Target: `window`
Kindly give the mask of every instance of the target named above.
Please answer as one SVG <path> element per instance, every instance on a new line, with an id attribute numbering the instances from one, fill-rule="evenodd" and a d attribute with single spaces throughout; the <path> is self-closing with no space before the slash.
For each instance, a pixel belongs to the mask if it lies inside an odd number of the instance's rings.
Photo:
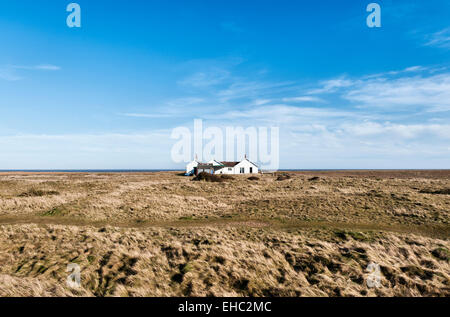
<path id="1" fill-rule="evenodd" d="M 232 168 L 228 168 L 228 171 L 232 171 Z"/>
<path id="2" fill-rule="evenodd" d="M 240 168 L 240 173 L 243 174 L 245 173 L 245 168 Z"/>
<path id="3" fill-rule="evenodd" d="M 250 174 L 254 173 L 253 172 L 253 167 L 250 167 Z"/>

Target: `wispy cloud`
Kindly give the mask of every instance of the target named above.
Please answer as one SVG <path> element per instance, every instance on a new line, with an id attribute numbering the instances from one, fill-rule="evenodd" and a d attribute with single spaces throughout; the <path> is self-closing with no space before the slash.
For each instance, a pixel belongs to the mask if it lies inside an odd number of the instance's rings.
<path id="1" fill-rule="evenodd" d="M 42 64 L 38 65 L 29 66 L 19 65 L 9 65 L 9 67 L 14 69 L 31 70 L 39 70 L 52 71 L 56 71 L 61 69 L 61 67 L 55 65 L 47 64 Z"/>
<path id="2" fill-rule="evenodd" d="M 197 72 L 186 78 L 178 82 L 179 85 L 189 86 L 197 88 L 201 88 L 208 87 L 220 84 L 224 82 L 225 80 L 229 79 L 230 73 L 226 70 L 219 68 L 213 68 L 206 71 Z"/>
<path id="3" fill-rule="evenodd" d="M 61 69 L 61 67 L 54 65 L 46 64 L 42 64 L 44 65 L 39 65 L 35 66 L 35 69 L 40 70 L 45 70 L 56 71 Z"/>
<path id="4" fill-rule="evenodd" d="M 57 71 L 61 69 L 61 67 L 55 65 L 47 64 L 42 64 L 38 65 L 34 65 L 30 66 L 22 65 L 10 65 L 0 66 L 0 79 L 11 81 L 15 81 L 20 80 L 24 78 L 20 73 L 20 71 Z"/>
<path id="5" fill-rule="evenodd" d="M 215 116 L 215 119 L 223 119 L 234 120 L 239 118 L 246 119 L 250 119 L 253 121 L 263 121 L 280 124 L 288 122 L 299 123 L 304 123 L 310 121 L 311 119 L 322 120 L 328 120 L 331 118 L 343 117 L 348 118 L 359 116 L 352 112 L 339 110 L 330 108 L 318 108 L 298 107 L 281 104 L 276 105 L 264 106 L 248 110 L 234 110 Z M 214 116 L 209 118 L 214 119 Z"/>
<path id="6" fill-rule="evenodd" d="M 324 100 L 320 98 L 312 96 L 302 96 L 298 97 L 294 97 L 284 98 L 281 100 L 284 102 L 295 102 L 293 103 L 300 102 L 323 102 Z"/>
<path id="7" fill-rule="evenodd" d="M 242 79 L 238 79 L 231 84 L 227 87 L 217 92 L 218 95 L 229 100 L 247 97 L 248 98 L 262 97 L 266 95 L 272 95 L 277 92 L 280 92 L 286 89 L 292 89 L 291 87 L 293 83 L 291 82 L 276 82 L 254 81 L 249 81 Z"/>
<path id="8" fill-rule="evenodd" d="M 122 115 L 127 117 L 142 118 L 168 118 L 173 117 L 173 114 L 154 113 L 123 113 Z"/>
<path id="9" fill-rule="evenodd" d="M 334 93 L 333 98 L 339 97 L 352 103 L 348 105 L 359 107 L 369 107 L 382 108 L 390 112 L 407 111 L 412 112 L 419 109 L 430 112 L 445 111 L 450 111 L 450 74 L 446 68 L 430 68 L 419 66 L 412 66 L 401 70 L 369 75 L 354 78 L 348 77 L 340 77 L 320 82 L 318 87 L 305 92 L 314 95 L 326 100 L 329 94 Z"/>
<path id="10" fill-rule="evenodd" d="M 450 73 L 427 76 L 420 76 L 404 77 L 395 79 L 381 78 L 370 80 L 357 81 L 350 89 L 343 93 L 343 97 L 348 100 L 366 107 L 382 107 L 393 111 L 406 110 L 411 111 L 415 107 L 423 108 L 428 111 L 450 111 Z"/>
<path id="11" fill-rule="evenodd" d="M 17 74 L 14 70 L 8 67 L 2 67 L 4 68 L 0 68 L 0 79 L 6 80 L 9 81 L 15 81 L 20 80 L 23 78 Z"/>
<path id="12" fill-rule="evenodd" d="M 322 86 L 319 88 L 313 89 L 307 92 L 309 94 L 318 94 L 331 93 L 336 91 L 340 88 L 348 87 L 353 85 L 354 81 L 351 80 L 344 77 L 339 78 L 323 81 L 319 84 Z"/>
<path id="13" fill-rule="evenodd" d="M 351 135 L 359 137 L 367 137 L 365 136 L 378 137 L 383 136 L 387 138 L 392 138 L 411 139 L 421 137 L 434 137 L 450 140 L 450 124 L 395 124 L 387 122 L 381 123 L 368 121 L 370 122 L 359 123 L 350 125 L 348 124 L 341 126 L 341 129 Z"/>
<path id="14" fill-rule="evenodd" d="M 250 105 L 255 106 L 261 106 L 269 103 L 273 100 L 269 99 L 257 99 L 253 100 L 250 104 Z"/>
<path id="15" fill-rule="evenodd" d="M 450 49 L 450 27 L 444 29 L 426 36 L 426 41 L 425 45 L 427 46 L 431 46 L 445 48 Z"/>
<path id="16" fill-rule="evenodd" d="M 363 77 L 363 79 L 377 78 L 382 77 L 389 76 L 402 75 L 410 73 L 417 73 L 421 72 L 428 71 L 432 72 L 435 69 L 431 69 L 427 67 L 419 66 L 411 66 L 401 70 L 395 70 L 381 73 L 373 74 L 368 75 Z"/>
<path id="17" fill-rule="evenodd" d="M 191 116 L 193 111 L 195 112 L 201 110 L 201 105 L 205 102 L 205 98 L 189 97 L 183 98 L 177 98 L 167 101 L 161 105 L 156 107 L 147 107 L 152 110 L 143 111 L 135 112 L 119 113 L 119 115 L 127 117 L 142 118 L 154 119 L 161 118 L 173 118 Z M 206 111 L 201 112 L 206 114 Z"/>
<path id="18" fill-rule="evenodd" d="M 166 106 L 171 108 L 171 109 L 180 107 L 184 107 L 193 105 L 201 103 L 205 101 L 205 99 L 201 97 L 186 97 L 182 98 L 178 98 L 171 100 L 167 102 Z"/>
<path id="19" fill-rule="evenodd" d="M 189 97 L 173 99 L 154 111 L 125 114 L 132 117 L 157 118 L 161 116 L 186 118 L 186 125 L 190 125 L 192 117 L 205 119 L 205 126 L 253 126 L 280 127 L 280 145 L 283 156 L 285 167 L 299 167 L 298 162 L 305 162 L 304 168 L 318 166 L 320 158 L 324 158 L 323 168 L 350 167 L 358 161 L 358 167 L 368 167 L 407 168 L 426 167 L 422 162 L 430 162 L 444 166 L 449 153 L 450 124 L 445 119 L 450 108 L 450 73 L 445 67 L 435 68 L 414 65 L 403 69 L 359 76 L 346 75 L 305 85 L 294 82 L 272 81 L 255 71 L 250 74 L 236 74 L 231 67 L 221 71 L 211 68 L 211 75 L 204 69 L 204 75 L 196 78 L 221 78 L 212 85 L 196 85 L 196 90 L 189 90 Z M 391 165 L 393 161 L 402 163 L 402 157 L 410 157 L 414 153 L 414 159 L 409 159 L 409 165 Z M 226 78 L 213 75 L 226 74 Z M 363 165 L 372 163 L 376 165 Z"/>

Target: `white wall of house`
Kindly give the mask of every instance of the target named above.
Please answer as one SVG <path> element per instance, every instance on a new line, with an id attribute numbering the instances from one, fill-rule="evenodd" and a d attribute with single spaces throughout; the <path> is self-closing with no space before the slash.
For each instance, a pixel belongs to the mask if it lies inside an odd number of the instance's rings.
<path id="1" fill-rule="evenodd" d="M 215 174 L 235 174 L 235 170 L 234 167 L 225 167 L 221 169 L 216 171 Z"/>
<path id="2" fill-rule="evenodd" d="M 194 168 L 198 166 L 199 162 L 198 162 L 195 160 L 187 164 L 186 169 L 186 173 L 194 173 Z"/>
<path id="3" fill-rule="evenodd" d="M 221 169 L 216 171 L 216 174 L 258 174 L 259 170 L 259 168 L 255 165 L 246 159 L 240 162 L 240 163 L 233 167 L 225 167 Z"/>
<path id="4" fill-rule="evenodd" d="M 257 166 L 248 160 L 246 159 L 245 159 L 242 161 L 234 167 L 236 174 L 258 174 L 259 170 Z"/>

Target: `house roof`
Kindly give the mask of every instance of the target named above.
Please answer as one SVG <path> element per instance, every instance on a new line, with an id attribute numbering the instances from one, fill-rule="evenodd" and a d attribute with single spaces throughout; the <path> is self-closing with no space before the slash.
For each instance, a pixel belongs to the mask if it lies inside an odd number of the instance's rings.
<path id="1" fill-rule="evenodd" d="M 200 169 L 212 168 L 216 169 L 220 169 L 226 167 L 226 168 L 230 168 L 234 167 L 244 161 L 226 162 L 228 161 L 221 162 L 214 160 L 216 162 L 222 165 L 214 165 L 211 163 L 204 163 L 196 161 L 198 164 L 197 168 L 198 167 Z M 244 159 L 247 161 L 252 164 L 256 167 L 259 167 L 254 163 L 252 162 L 247 159 Z"/>
<path id="2" fill-rule="evenodd" d="M 259 168 L 258 165 L 257 165 L 251 161 L 247 159 L 245 159 L 256 167 Z"/>
<path id="3" fill-rule="evenodd" d="M 211 168 L 214 166 L 211 164 L 203 163 L 199 163 L 197 167 L 197 168 L 201 169 L 202 168 Z"/>
<path id="4" fill-rule="evenodd" d="M 220 162 L 226 167 L 233 167 L 245 161 L 249 162 L 250 163 L 256 167 L 258 168 L 258 166 L 254 163 L 248 160 L 249 159 L 244 159 L 243 161 L 237 162 Z"/>
<path id="5" fill-rule="evenodd" d="M 241 162 L 222 162 L 220 163 L 224 165 L 222 166 L 229 167 L 233 167 L 240 163 Z"/>
<path id="6" fill-rule="evenodd" d="M 218 170 L 222 168 L 223 168 L 223 166 L 219 166 L 211 164 L 206 164 L 202 163 L 197 166 L 197 167 L 199 170 L 202 169 L 209 169 Z"/>

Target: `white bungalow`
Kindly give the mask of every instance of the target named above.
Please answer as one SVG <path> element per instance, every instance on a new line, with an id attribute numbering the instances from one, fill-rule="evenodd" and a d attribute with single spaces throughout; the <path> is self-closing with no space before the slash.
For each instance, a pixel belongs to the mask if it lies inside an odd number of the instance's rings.
<path id="1" fill-rule="evenodd" d="M 186 169 L 186 175 L 198 175 L 198 173 L 205 172 L 213 174 L 255 174 L 259 173 L 259 169 L 257 165 L 245 158 L 245 159 L 239 162 L 221 162 L 214 160 L 212 160 L 207 163 L 202 163 L 195 160 L 187 164 Z"/>

